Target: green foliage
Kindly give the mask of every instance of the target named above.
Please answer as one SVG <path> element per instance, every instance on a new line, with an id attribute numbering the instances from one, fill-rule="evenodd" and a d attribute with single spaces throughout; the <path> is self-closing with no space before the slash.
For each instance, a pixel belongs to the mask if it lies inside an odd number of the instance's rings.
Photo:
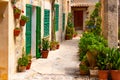
<path id="1" fill-rule="evenodd" d="M 83 36 L 80 40 L 79 43 L 78 47 L 79 46 L 80 51 L 82 51 L 86 53 L 89 49 L 90 50 L 96 49 L 101 46 L 107 46 L 107 41 L 101 36 L 94 35 L 93 33 L 89 32 L 85 32 L 84 34 L 83 32 Z"/>
<path id="2" fill-rule="evenodd" d="M 27 66 L 28 64 L 28 58 L 24 53 L 21 58 L 18 59 L 18 65 L 23 66 Z"/>
<path id="3" fill-rule="evenodd" d="M 20 30 L 20 28 L 18 27 L 16 27 L 15 30 Z"/>
<path id="4" fill-rule="evenodd" d="M 79 46 L 80 60 L 81 62 L 84 58 L 84 56 L 88 56 L 87 57 L 89 63 L 89 67 L 93 68 L 96 67 L 96 60 L 97 56 L 102 48 L 103 47 L 107 47 L 108 45 L 107 46 L 107 41 L 101 36 L 96 35 L 93 33 L 89 32 L 85 32 L 84 34 L 83 32 L 83 35 L 80 40 L 79 43 L 78 47 Z"/>
<path id="5" fill-rule="evenodd" d="M 67 25 L 66 30 L 66 34 L 71 34 L 72 36 L 74 32 L 74 28 L 72 27 L 68 27 Z"/>
<path id="6" fill-rule="evenodd" d="M 90 14 L 90 19 L 86 21 L 86 25 L 90 32 L 92 32 L 96 35 L 101 35 L 101 21 L 102 21 L 101 17 L 99 13 L 100 13 L 100 9 L 101 5 L 100 2 L 98 3 L 96 3 L 95 8 L 91 15 Z"/>
<path id="7" fill-rule="evenodd" d="M 120 28 L 119 26 L 118 34 L 118 38 L 120 41 Z"/>
<path id="8" fill-rule="evenodd" d="M 21 15 L 21 20 L 24 20 L 25 22 L 29 21 L 29 17 L 25 16 L 26 15 Z"/>
<path id="9" fill-rule="evenodd" d="M 69 13 L 68 16 L 67 25 L 66 30 L 66 34 L 64 35 L 69 35 L 70 37 L 71 40 L 73 35 L 75 31 L 75 30 L 73 26 L 73 19 L 72 21 L 73 18 L 72 13 Z"/>
<path id="10" fill-rule="evenodd" d="M 114 49 L 114 47 L 111 51 L 110 55 L 109 53 L 109 58 L 111 66 L 112 69 L 115 70 L 120 70 L 120 53 L 118 49 Z"/>
<path id="11" fill-rule="evenodd" d="M 68 17 L 67 26 L 72 27 L 73 27 L 73 19 L 72 21 L 73 18 L 72 13 L 68 13 Z"/>
<path id="12" fill-rule="evenodd" d="M 14 8 L 14 13 L 19 13 L 20 15 L 21 11 L 19 8 L 15 7 Z"/>
<path id="13" fill-rule="evenodd" d="M 101 47 L 99 50 L 99 54 L 97 56 L 97 66 L 98 66 L 100 70 L 106 70 L 110 69 L 109 59 L 109 55 L 108 57 L 110 51 L 112 50 L 108 47 Z"/>
<path id="14" fill-rule="evenodd" d="M 49 40 L 44 38 L 42 40 L 42 50 L 48 50 L 50 45 L 49 42 Z"/>
<path id="15" fill-rule="evenodd" d="M 85 71 L 88 72 L 89 70 L 89 68 L 85 65 L 80 65 L 80 69 Z"/>

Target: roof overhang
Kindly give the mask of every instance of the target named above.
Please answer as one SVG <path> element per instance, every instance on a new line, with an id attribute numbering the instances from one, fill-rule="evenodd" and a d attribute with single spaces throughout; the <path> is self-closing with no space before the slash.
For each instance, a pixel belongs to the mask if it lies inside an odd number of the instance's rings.
<path id="1" fill-rule="evenodd" d="M 90 3 L 73 3 L 72 2 L 71 7 L 87 7 L 95 5 L 96 4 Z"/>

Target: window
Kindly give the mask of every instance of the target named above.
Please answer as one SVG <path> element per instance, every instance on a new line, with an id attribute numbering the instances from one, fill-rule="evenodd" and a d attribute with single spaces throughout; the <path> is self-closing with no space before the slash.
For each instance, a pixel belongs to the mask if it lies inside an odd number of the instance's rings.
<path id="1" fill-rule="evenodd" d="M 44 35 L 45 37 L 49 35 L 49 29 L 50 17 L 50 10 L 45 9 L 44 12 Z"/>
<path id="2" fill-rule="evenodd" d="M 55 4 L 55 30 L 58 31 L 59 25 L 59 5 L 57 4 Z"/>

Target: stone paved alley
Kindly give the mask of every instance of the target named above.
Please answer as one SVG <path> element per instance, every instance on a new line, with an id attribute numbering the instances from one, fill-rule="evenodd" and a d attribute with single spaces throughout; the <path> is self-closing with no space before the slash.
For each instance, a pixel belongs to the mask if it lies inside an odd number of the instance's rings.
<path id="1" fill-rule="evenodd" d="M 79 37 L 77 37 L 71 40 L 68 40 L 61 43 L 60 48 L 59 50 L 51 51 L 50 50 L 49 55 L 47 59 L 33 59 L 32 65 L 30 70 L 28 70 L 25 72 L 19 73 L 15 73 L 17 74 L 13 75 L 12 80 L 96 80 L 95 78 L 91 78 L 87 76 L 80 76 L 79 73 L 79 65 L 80 61 L 77 59 L 79 58 L 77 53 L 78 49 L 78 45 Z"/>

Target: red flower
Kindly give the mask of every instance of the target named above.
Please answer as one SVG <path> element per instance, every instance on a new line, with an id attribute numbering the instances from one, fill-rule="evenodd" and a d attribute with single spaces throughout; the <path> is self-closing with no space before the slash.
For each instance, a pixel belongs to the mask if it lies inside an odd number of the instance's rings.
<path id="1" fill-rule="evenodd" d="M 15 4 L 13 7 L 14 8 L 16 8 Z"/>
<path id="2" fill-rule="evenodd" d="M 24 13 L 23 9 L 22 12 L 23 13 Z"/>

